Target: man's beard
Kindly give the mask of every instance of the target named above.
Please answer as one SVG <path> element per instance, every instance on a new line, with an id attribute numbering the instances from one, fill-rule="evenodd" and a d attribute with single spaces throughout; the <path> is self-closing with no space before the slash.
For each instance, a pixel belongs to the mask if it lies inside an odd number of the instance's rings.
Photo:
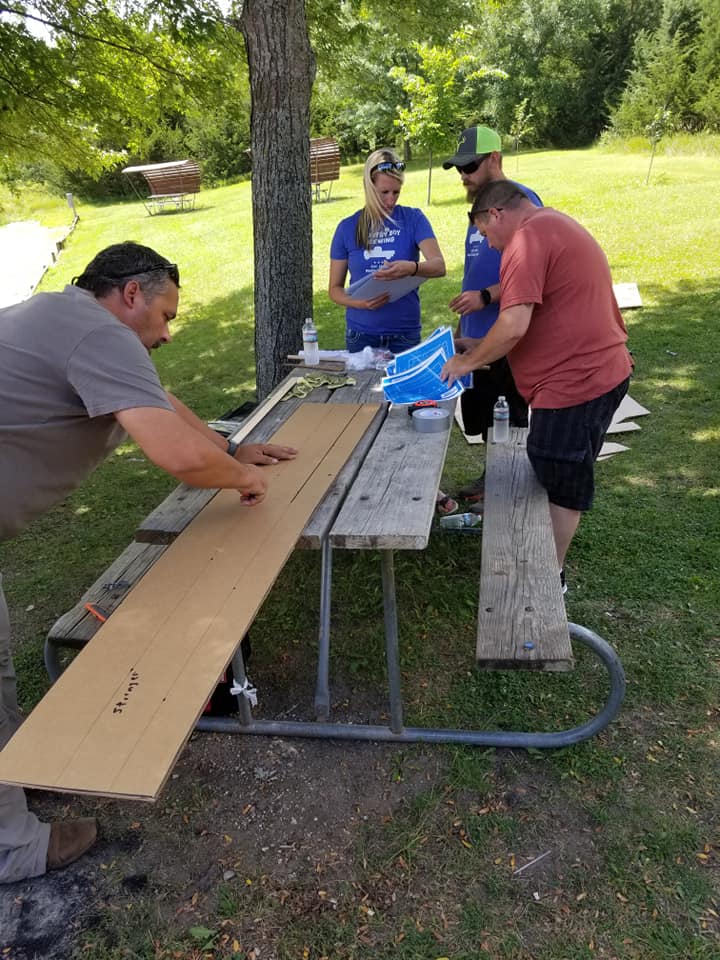
<path id="1" fill-rule="evenodd" d="M 472 203 L 474 200 L 480 188 L 471 184 L 466 184 L 466 198 L 468 202 Z"/>

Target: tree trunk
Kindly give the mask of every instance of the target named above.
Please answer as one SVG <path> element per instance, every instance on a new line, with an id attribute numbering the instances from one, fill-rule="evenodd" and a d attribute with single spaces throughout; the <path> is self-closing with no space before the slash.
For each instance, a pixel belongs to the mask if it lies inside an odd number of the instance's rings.
<path id="1" fill-rule="evenodd" d="M 430 206 L 431 202 L 432 171 L 432 165 L 433 159 L 432 148 L 429 149 L 428 169 L 427 192 L 427 205 Z"/>
<path id="2" fill-rule="evenodd" d="M 312 315 L 312 203 L 309 168 L 309 109 L 316 62 L 310 46 L 303 0 L 245 0 L 240 22 L 247 49 L 252 100 L 251 129 L 253 231 L 254 241 L 255 327 L 256 373 L 258 398 L 263 399 L 284 375 L 283 361 L 301 347 L 302 319 Z"/>

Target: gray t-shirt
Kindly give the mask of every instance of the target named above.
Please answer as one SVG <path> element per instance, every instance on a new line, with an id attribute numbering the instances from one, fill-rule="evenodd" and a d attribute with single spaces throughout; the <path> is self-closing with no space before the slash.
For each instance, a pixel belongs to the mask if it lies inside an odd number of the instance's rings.
<path id="1" fill-rule="evenodd" d="M 70 285 L 61 293 L 38 294 L 25 302 L 0 310 L 0 542 L 10 538 L 74 489 L 126 436 L 112 413 L 138 407 L 172 408 L 145 347 L 136 334 L 96 301 L 91 293 Z"/>

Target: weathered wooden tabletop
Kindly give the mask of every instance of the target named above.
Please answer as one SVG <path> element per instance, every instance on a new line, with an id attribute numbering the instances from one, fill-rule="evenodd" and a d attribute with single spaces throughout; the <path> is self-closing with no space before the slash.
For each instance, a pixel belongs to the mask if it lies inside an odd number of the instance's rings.
<path id="1" fill-rule="evenodd" d="M 415 431 L 406 407 L 395 407 L 390 410 L 358 472 L 330 532 L 330 542 L 333 547 L 352 549 L 424 549 L 427 545 L 435 512 L 436 498 L 446 455 L 453 418 L 449 417 L 448 428 L 440 433 L 422 434 Z"/>

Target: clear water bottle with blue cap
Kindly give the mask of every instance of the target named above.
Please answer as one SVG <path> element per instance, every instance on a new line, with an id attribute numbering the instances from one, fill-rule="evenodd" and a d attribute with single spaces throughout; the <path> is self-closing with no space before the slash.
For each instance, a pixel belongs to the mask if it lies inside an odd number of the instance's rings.
<path id="1" fill-rule="evenodd" d="M 445 529 L 461 529 L 465 528 L 476 527 L 480 525 L 482 521 L 482 515 L 467 512 L 466 513 L 440 517 L 439 522 L 440 526 Z"/>
<path id="2" fill-rule="evenodd" d="M 506 396 L 500 395 L 493 409 L 493 442 L 498 443 L 504 443 L 509 441 L 509 406 L 505 397 Z"/>

